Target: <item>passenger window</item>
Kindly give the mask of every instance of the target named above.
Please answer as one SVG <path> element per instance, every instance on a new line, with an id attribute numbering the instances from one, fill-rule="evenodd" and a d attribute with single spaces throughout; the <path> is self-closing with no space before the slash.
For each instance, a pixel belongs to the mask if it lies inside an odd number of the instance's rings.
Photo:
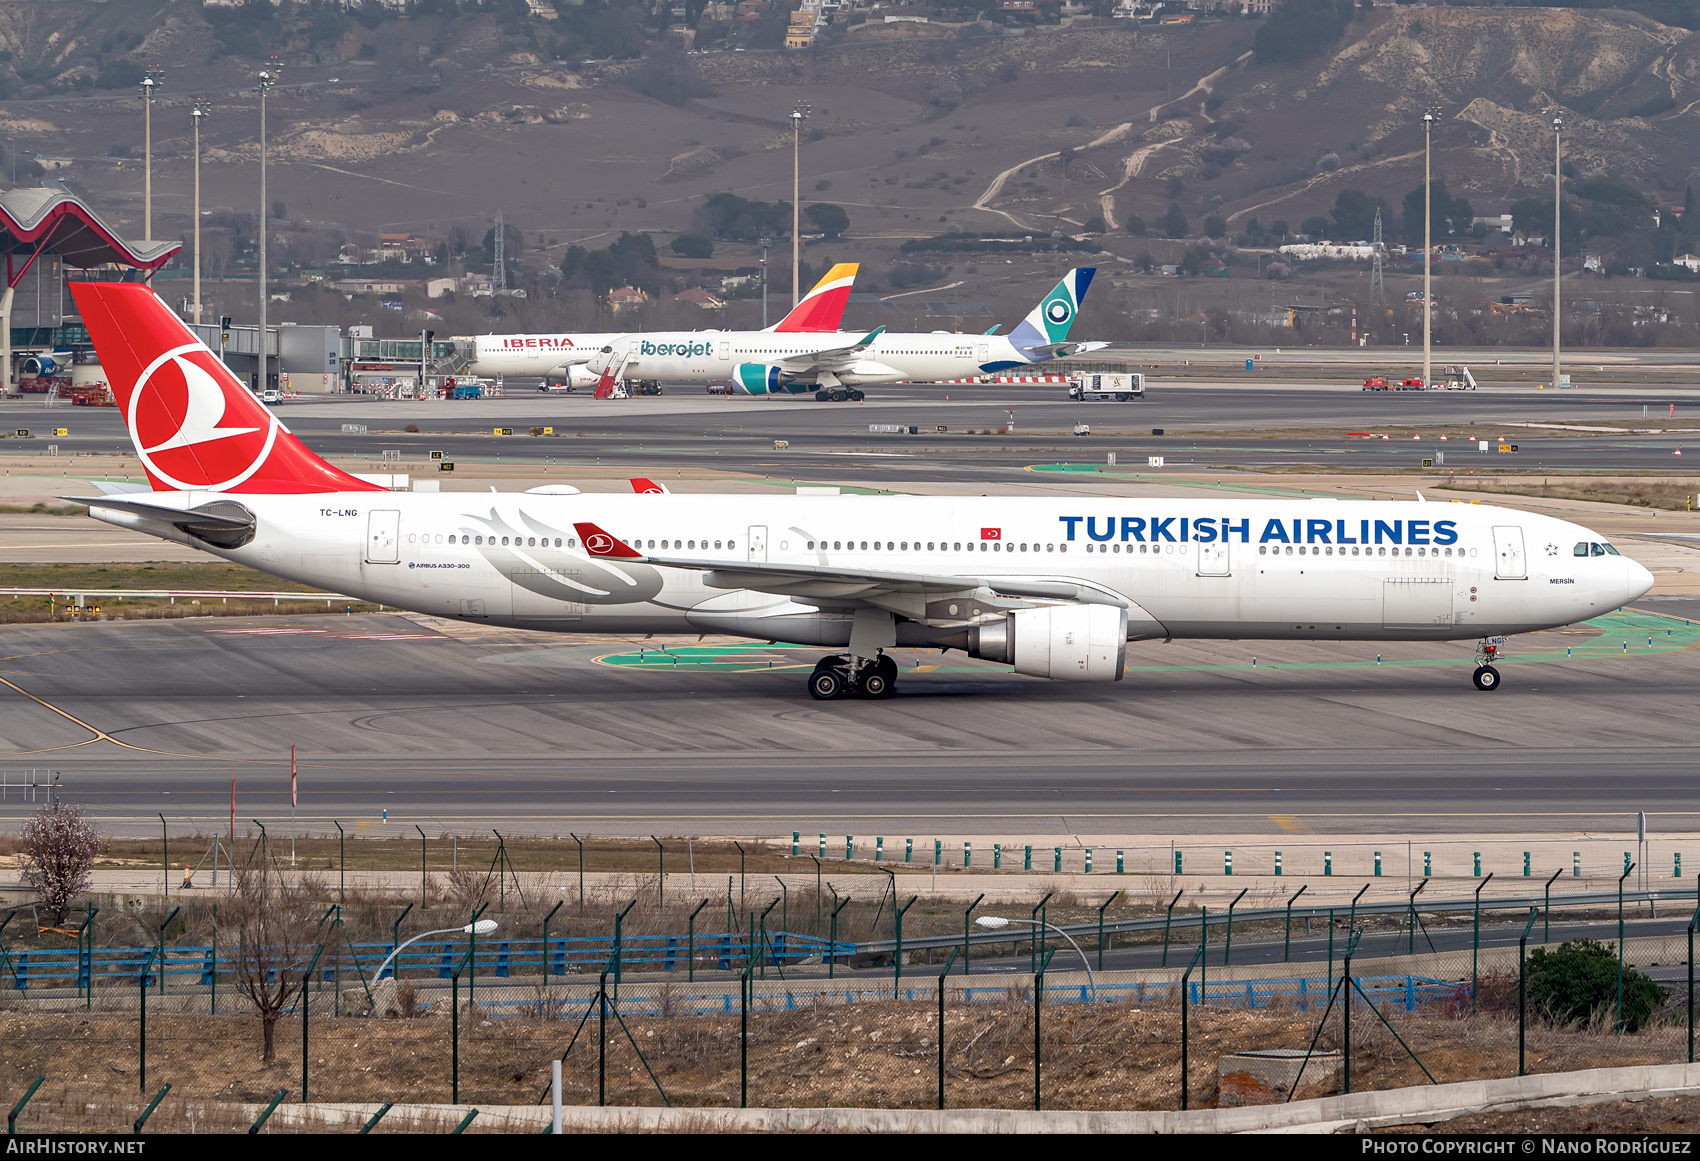
<path id="1" fill-rule="evenodd" d="M 1286 554 L 1290 555 L 1294 553 L 1294 548 L 1291 546 L 1286 546 Z"/>
<path id="2" fill-rule="evenodd" d="M 501 538 L 501 544 L 506 547 L 509 543 L 509 537 L 505 536 Z"/>
<path id="3" fill-rule="evenodd" d="M 861 542 L 862 551 L 866 551 L 868 547 L 868 542 Z"/>
<path id="4" fill-rule="evenodd" d="M 960 552 L 962 547 L 960 543 L 953 543 L 953 550 Z"/>
<path id="5" fill-rule="evenodd" d="M 721 548 L 721 541 L 717 540 L 713 543 L 715 548 Z"/>
<path id="6" fill-rule="evenodd" d="M 838 550 L 841 546 L 841 542 L 835 541 L 833 545 L 834 550 Z"/>
<path id="7" fill-rule="evenodd" d="M 1259 555 L 1266 555 L 1268 550 L 1267 545 L 1260 545 L 1259 550 Z"/>
<path id="8" fill-rule="evenodd" d="M 527 539 L 528 546 L 536 546 L 536 538 L 532 537 Z"/>
<path id="9" fill-rule="evenodd" d="M 1051 544 L 1047 544 L 1046 549 L 1047 552 L 1054 551 L 1055 546 Z"/>

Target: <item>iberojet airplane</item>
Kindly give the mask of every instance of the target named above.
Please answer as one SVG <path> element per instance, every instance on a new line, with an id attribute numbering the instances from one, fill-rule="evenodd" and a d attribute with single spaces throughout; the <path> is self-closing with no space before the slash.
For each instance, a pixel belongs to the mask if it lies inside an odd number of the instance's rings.
<path id="1" fill-rule="evenodd" d="M 1494 690 L 1502 635 L 1568 625 L 1645 595 L 1653 578 L 1589 529 L 1546 516 L 1474 504 L 1271 500 L 689 495 L 584 495 L 558 484 L 519 494 L 393 493 L 378 489 L 320 460 L 295 438 L 143 284 L 90 283 L 71 287 L 152 486 L 103 484 L 104 497 L 80 499 L 96 517 L 305 584 L 430 615 L 565 633 L 719 633 L 829 648 L 807 681 L 814 698 L 890 696 L 897 674 L 893 646 L 935 646 L 1010 665 L 1020 674 L 1074 681 L 1120 681 L 1129 640 L 1187 638 L 1481 641 L 1475 687 Z"/>
<path id="2" fill-rule="evenodd" d="M 608 345 L 627 336 L 619 333 L 551 333 L 545 334 L 480 335 L 475 337 L 475 359 L 469 370 L 481 376 L 509 375 L 538 376 L 574 387 L 594 387 L 600 376 L 584 367 Z M 855 263 L 837 263 L 786 316 L 767 330 L 752 332 L 685 331 L 691 342 L 705 343 L 735 335 L 747 343 L 752 335 L 835 333 L 839 328 L 859 265 Z"/>
<path id="3" fill-rule="evenodd" d="M 627 335 L 615 338 L 589 366 L 615 379 L 640 378 L 690 383 L 731 382 L 737 390 L 754 395 L 814 393 L 817 400 L 861 400 L 860 386 L 876 383 L 962 379 L 1024 367 L 1065 355 L 1100 349 L 1108 344 L 1097 342 L 1067 342 L 1066 337 L 1094 275 L 1094 267 L 1072 269 L 1008 336 L 888 332 L 882 327 L 867 333 L 838 333 L 836 344 L 820 336 L 766 333 L 713 335 L 700 333 Z"/>

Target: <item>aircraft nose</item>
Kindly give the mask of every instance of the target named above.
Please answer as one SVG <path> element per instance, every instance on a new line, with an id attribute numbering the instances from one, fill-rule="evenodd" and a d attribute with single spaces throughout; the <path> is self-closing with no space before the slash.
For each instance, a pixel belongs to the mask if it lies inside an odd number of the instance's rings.
<path id="1" fill-rule="evenodd" d="M 1643 596 L 1654 587 L 1654 577 L 1648 569 L 1639 563 L 1626 557 L 1620 557 L 1624 566 L 1623 589 L 1624 595 L 1618 603 L 1620 606 Z"/>

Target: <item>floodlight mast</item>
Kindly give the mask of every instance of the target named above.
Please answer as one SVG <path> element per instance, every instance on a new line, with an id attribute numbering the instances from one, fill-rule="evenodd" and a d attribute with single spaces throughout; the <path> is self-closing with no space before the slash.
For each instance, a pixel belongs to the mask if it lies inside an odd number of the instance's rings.
<path id="1" fill-rule="evenodd" d="M 811 115 L 809 102 L 800 100 L 795 104 L 790 116 L 793 128 L 793 230 L 792 309 L 796 308 L 800 300 L 800 239 L 799 148 L 801 123 Z"/>

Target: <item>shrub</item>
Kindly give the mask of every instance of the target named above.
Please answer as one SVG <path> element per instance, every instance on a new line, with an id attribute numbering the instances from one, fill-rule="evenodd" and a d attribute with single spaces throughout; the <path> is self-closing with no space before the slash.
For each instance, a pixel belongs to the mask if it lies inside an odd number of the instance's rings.
<path id="1" fill-rule="evenodd" d="M 1130 215 L 1125 224 L 1125 229 L 1128 234 L 1134 236 L 1144 236 L 1147 232 L 1147 225 L 1144 219 L 1136 215 Z"/>
<path id="2" fill-rule="evenodd" d="M 1586 939 L 1565 942 L 1555 951 L 1539 948 L 1529 956 L 1527 991 L 1532 1008 L 1551 1020 L 1585 1022 L 1601 1012 L 1611 1013 L 1617 1004 L 1619 962 L 1613 947 Z M 1622 970 L 1622 1022 L 1625 1031 L 1638 1031 L 1665 999 L 1665 990 L 1644 974 L 1624 966 Z"/>
<path id="3" fill-rule="evenodd" d="M 713 256 L 713 241 L 703 234 L 682 234 L 669 244 L 669 248 L 678 256 L 695 259 L 706 259 Z"/>

